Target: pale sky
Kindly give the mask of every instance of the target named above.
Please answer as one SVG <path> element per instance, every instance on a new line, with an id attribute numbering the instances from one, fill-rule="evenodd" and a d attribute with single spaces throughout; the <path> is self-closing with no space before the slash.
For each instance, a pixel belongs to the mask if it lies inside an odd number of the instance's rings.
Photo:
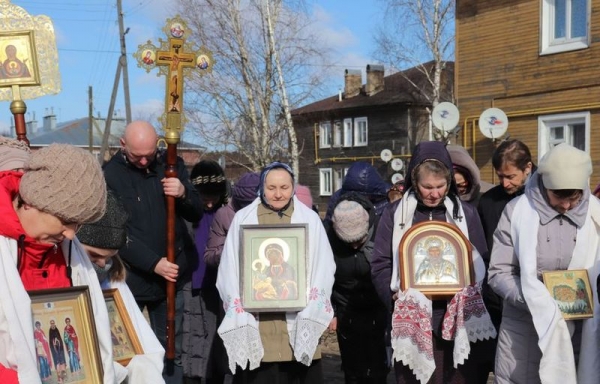
<path id="1" fill-rule="evenodd" d="M 39 126 L 45 114 L 52 108 L 59 123 L 88 116 L 88 86 L 92 85 L 94 94 L 94 114 L 107 115 L 120 49 L 116 4 L 116 0 L 12 0 L 12 4 L 20 6 L 31 15 L 48 15 L 53 21 L 58 50 L 62 89 L 59 94 L 26 101 L 28 109 L 26 120 L 31 120 L 34 111 Z M 326 90 L 325 94 L 336 94 L 339 88 L 343 87 L 343 73 L 346 68 L 365 70 L 366 64 L 376 62 L 370 58 L 373 48 L 373 26 L 380 22 L 375 1 L 343 0 L 309 0 L 309 5 L 320 36 L 337 48 L 334 79 L 332 89 Z M 162 114 L 164 107 L 164 78 L 156 76 L 158 70 L 154 69 L 149 73 L 138 67 L 132 55 L 138 49 L 138 45 L 150 40 L 157 46 L 159 37 L 167 39 L 162 30 L 167 18 L 174 16 L 169 8 L 174 0 L 122 0 L 125 28 L 129 28 L 126 39 L 129 80 L 133 118 Z M 8 102 L 0 102 L 0 127 L 0 131 L 6 131 L 12 120 Z M 121 85 L 115 108 L 121 116 L 125 116 L 124 99 Z"/>

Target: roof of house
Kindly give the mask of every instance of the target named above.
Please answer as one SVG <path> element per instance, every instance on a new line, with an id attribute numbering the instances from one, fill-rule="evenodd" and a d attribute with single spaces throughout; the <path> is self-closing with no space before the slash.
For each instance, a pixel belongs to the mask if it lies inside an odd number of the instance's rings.
<path id="1" fill-rule="evenodd" d="M 370 96 L 366 95 L 364 84 L 361 89 L 360 93 L 356 96 L 348 98 L 343 97 L 340 102 L 338 94 L 296 109 L 291 112 L 296 116 L 307 114 L 337 110 L 343 110 L 355 108 L 382 106 L 398 104 L 431 104 L 429 100 L 424 96 L 422 90 L 426 93 L 431 93 L 431 85 L 422 69 L 423 67 L 432 74 L 434 66 L 434 62 L 430 61 L 419 66 L 395 73 L 391 75 L 384 77 L 384 89 L 381 91 Z M 445 81 L 446 89 L 441 95 L 447 94 L 451 95 L 451 85 L 453 80 L 454 62 L 446 62 L 444 77 L 451 81 Z M 416 88 L 411 82 L 417 86 Z"/>
<path id="2" fill-rule="evenodd" d="M 54 143 L 65 143 L 85 147 L 89 146 L 89 118 L 86 117 L 57 124 L 55 129 L 48 131 L 44 131 L 39 127 L 37 133 L 28 133 L 28 137 L 31 146 L 45 146 Z M 108 143 L 110 147 L 120 147 L 119 139 L 123 134 L 126 126 L 126 122 L 123 118 L 112 119 Z M 93 147 L 99 147 L 102 145 L 103 135 L 106 123 L 106 119 L 102 118 L 95 118 L 93 125 Z M 201 146 L 187 142 L 181 141 L 178 147 L 181 149 L 205 149 Z"/>

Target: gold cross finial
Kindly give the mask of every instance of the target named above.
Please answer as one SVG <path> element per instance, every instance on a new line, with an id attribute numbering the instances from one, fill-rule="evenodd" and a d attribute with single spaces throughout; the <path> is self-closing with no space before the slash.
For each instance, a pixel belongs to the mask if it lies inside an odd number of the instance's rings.
<path id="1" fill-rule="evenodd" d="M 160 48 L 155 46 L 149 41 L 145 44 L 139 45 L 138 50 L 134 55 L 138 62 L 138 67 L 142 67 L 148 72 L 155 67 L 159 67 L 159 74 L 166 75 L 165 108 L 165 137 L 168 142 L 176 144 L 179 140 L 179 136 L 182 129 L 183 97 L 183 81 L 186 70 L 197 69 L 204 73 L 211 72 L 214 64 L 211 53 L 206 50 L 194 48 L 193 44 L 186 42 L 186 38 L 190 33 L 184 20 L 177 16 L 168 20 L 163 30 L 168 37 L 167 42 L 159 38 Z"/>

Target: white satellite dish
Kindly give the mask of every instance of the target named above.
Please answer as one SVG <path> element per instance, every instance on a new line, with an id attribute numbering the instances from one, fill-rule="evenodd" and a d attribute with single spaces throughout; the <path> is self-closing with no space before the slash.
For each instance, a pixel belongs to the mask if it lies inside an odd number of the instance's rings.
<path id="1" fill-rule="evenodd" d="M 435 127 L 445 132 L 453 131 L 456 127 L 459 121 L 459 112 L 456 106 L 449 102 L 442 102 L 437 105 L 433 110 L 432 115 L 432 121 Z"/>
<path id="2" fill-rule="evenodd" d="M 389 162 L 392 158 L 393 154 L 392 154 L 391 150 L 387 149 L 383 149 L 380 154 L 381 160 L 385 162 Z"/>
<path id="3" fill-rule="evenodd" d="M 395 171 L 399 171 L 403 168 L 404 164 L 402 160 L 398 158 L 396 158 L 391 161 L 391 168 Z"/>
<path id="4" fill-rule="evenodd" d="M 391 180 L 393 184 L 397 184 L 396 183 L 401 181 L 404 180 L 404 176 L 402 174 L 398 173 L 394 173 L 391 177 Z"/>
<path id="5" fill-rule="evenodd" d="M 508 119 L 505 113 L 501 109 L 495 108 L 489 108 L 484 111 L 480 116 L 479 121 L 479 127 L 482 134 L 486 137 L 491 139 L 495 139 L 499 138 L 506 133 L 508 126 Z"/>

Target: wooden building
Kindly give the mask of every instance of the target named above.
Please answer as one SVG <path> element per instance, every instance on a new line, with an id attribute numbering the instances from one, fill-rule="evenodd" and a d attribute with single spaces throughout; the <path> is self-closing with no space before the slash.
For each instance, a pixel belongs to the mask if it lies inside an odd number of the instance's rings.
<path id="1" fill-rule="evenodd" d="M 425 95 L 431 94 L 431 86 L 423 72 L 418 68 L 413 68 L 384 77 L 384 68 L 380 65 L 366 65 L 366 85 L 362 81 L 362 72 L 358 70 L 345 70 L 345 89 L 338 94 L 291 111 L 301 151 L 299 183 L 309 186 L 315 203 L 321 212 L 325 212 L 330 195 L 341 187 L 348 168 L 355 161 L 367 161 L 377 168 L 381 176 L 391 184 L 391 176 L 396 172 L 391 169 L 390 163 L 382 161 L 380 155 L 382 150 L 389 149 L 394 157 L 409 160 L 411 148 L 417 143 L 428 139 L 430 103 Z M 442 75 L 444 86 L 441 102 L 452 99 L 453 62 L 447 62 Z M 433 71 L 433 62 L 421 65 L 428 71 Z"/>
<path id="2" fill-rule="evenodd" d="M 490 159 L 496 144 L 481 134 L 478 125 L 478 117 L 486 108 L 500 108 L 507 114 L 509 122 L 507 134 L 528 144 L 536 163 L 555 144 L 566 142 L 590 153 L 595 171 L 591 181 L 592 189 L 600 179 L 600 132 L 591 128 L 600 124 L 600 78 L 597 73 L 600 60 L 600 4 L 585 0 L 456 0 L 456 37 L 455 92 L 463 126 L 461 140 L 482 170 L 482 178 L 487 181 L 495 181 Z"/>

